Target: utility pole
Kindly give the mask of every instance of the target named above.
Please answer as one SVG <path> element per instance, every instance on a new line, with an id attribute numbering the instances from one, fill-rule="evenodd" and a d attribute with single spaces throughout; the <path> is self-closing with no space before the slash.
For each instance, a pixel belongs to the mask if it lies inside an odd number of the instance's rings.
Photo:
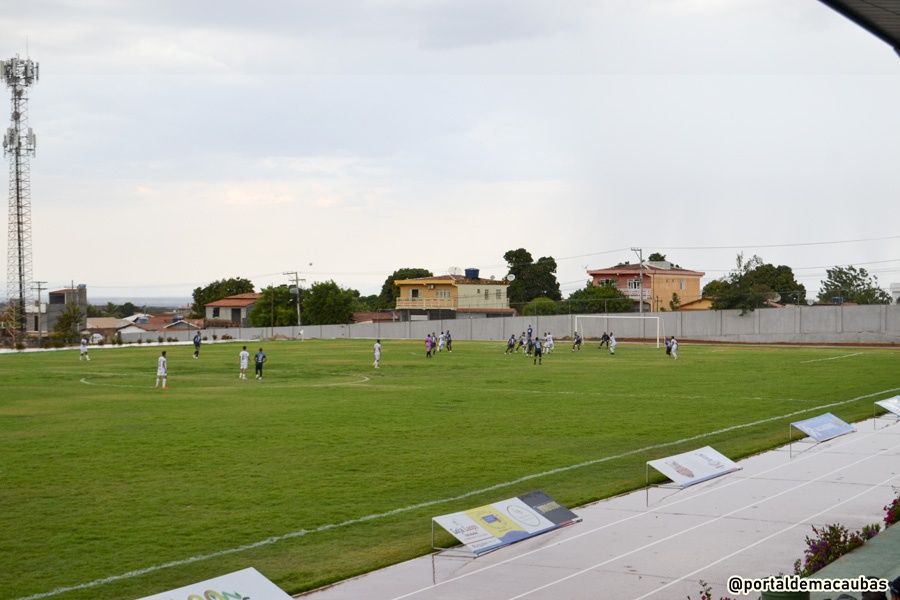
<path id="1" fill-rule="evenodd" d="M 48 283 L 45 281 L 38 281 L 33 283 L 37 290 L 38 296 L 36 306 L 38 318 L 37 322 L 38 342 L 38 347 L 41 348 L 42 336 L 41 304 L 41 293 L 43 289 L 42 285 Z"/>
<path id="2" fill-rule="evenodd" d="M 302 326 L 301 313 L 301 298 L 300 281 L 304 282 L 307 280 L 299 278 L 299 272 L 296 271 L 292 272 L 283 272 L 283 275 L 293 276 L 294 289 L 296 290 L 297 302 L 298 326 Z M 310 262 L 310 267 L 312 264 Z"/>
<path id="3" fill-rule="evenodd" d="M 639 305 L 639 313 L 643 314 L 643 306 L 644 302 L 643 295 L 643 268 L 642 249 L 637 247 L 633 247 L 630 249 L 638 254 L 639 262 L 639 292 L 640 296 Z"/>

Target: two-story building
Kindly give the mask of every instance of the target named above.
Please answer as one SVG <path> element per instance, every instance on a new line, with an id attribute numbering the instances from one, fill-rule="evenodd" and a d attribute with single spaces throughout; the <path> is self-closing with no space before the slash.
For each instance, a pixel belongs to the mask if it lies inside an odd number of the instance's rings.
<path id="1" fill-rule="evenodd" d="M 677 295 L 676 310 L 679 305 L 701 300 L 701 279 L 706 273 L 679 268 L 668 261 L 649 261 L 642 264 L 621 264 L 607 269 L 587 270 L 594 286 L 612 285 L 635 302 L 636 310 L 640 307 L 639 302 L 644 301 L 644 312 L 668 311 L 673 309 L 673 295 Z"/>
<path id="2" fill-rule="evenodd" d="M 399 289 L 396 304 L 396 310 L 402 320 L 423 320 L 494 317 L 515 315 L 515 310 L 509 307 L 507 292 L 509 282 L 480 278 L 478 269 L 467 269 L 464 275 L 445 275 L 394 281 Z"/>

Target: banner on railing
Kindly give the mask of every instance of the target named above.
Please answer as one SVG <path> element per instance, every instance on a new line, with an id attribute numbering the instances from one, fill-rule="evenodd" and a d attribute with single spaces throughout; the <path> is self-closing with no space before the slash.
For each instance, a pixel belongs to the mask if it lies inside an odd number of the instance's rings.
<path id="1" fill-rule="evenodd" d="M 792 422 L 791 425 L 804 433 L 817 442 L 821 442 L 855 431 L 853 427 L 831 413 L 826 414 L 802 421 L 798 422 Z"/>
<path id="2" fill-rule="evenodd" d="M 468 510 L 436 517 L 431 520 L 447 531 L 477 555 L 563 526 L 580 520 L 578 516 L 543 492 L 537 491 L 528 494 Z"/>
<path id="3" fill-rule="evenodd" d="M 647 464 L 663 474 L 679 486 L 683 488 L 742 469 L 738 465 L 709 446 L 696 450 L 665 458 L 646 462 Z"/>
<path id="4" fill-rule="evenodd" d="M 900 417 L 900 395 L 887 399 L 875 402 L 876 405 L 880 406 L 886 410 Z"/>
<path id="5" fill-rule="evenodd" d="M 290 596 L 253 568 L 248 568 L 219 577 L 139 599 L 140 600 L 271 600 L 293 600 Z"/>

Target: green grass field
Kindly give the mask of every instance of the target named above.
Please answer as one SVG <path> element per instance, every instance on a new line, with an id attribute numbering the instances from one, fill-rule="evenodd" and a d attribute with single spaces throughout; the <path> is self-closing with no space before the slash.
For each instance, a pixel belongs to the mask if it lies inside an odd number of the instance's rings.
<path id="1" fill-rule="evenodd" d="M 564 343 L 538 367 L 521 355 L 504 355 L 504 343 L 456 342 L 454 351 L 426 360 L 423 343 L 385 340 L 380 370 L 373 369 L 372 341 L 264 342 L 268 359 L 264 381 L 238 380 L 238 343 L 205 344 L 199 360 L 192 360 L 192 346 L 168 346 L 169 390 L 153 389 L 159 347 L 93 348 L 91 362 L 78 362 L 78 351 L 0 354 L 0 566 L 0 598 L 133 599 L 252 566 L 289 593 L 304 591 L 431 551 L 431 517 L 541 489 L 571 508 L 645 485 L 645 461 L 710 445 L 734 460 L 787 442 L 790 422 L 830 412 L 850 422 L 873 416 L 873 402 L 900 392 L 900 351 L 888 349 L 703 346 L 682 344 L 677 363 L 651 345 L 619 344 L 616 357 L 590 343 L 575 354 Z"/>

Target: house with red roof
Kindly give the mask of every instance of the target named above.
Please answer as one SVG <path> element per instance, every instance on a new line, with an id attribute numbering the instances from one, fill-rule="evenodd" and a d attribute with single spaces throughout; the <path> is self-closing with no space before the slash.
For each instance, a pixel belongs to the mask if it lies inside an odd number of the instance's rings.
<path id="1" fill-rule="evenodd" d="M 248 318 L 249 314 L 255 306 L 256 302 L 263 296 L 259 293 L 244 293 L 227 297 L 204 305 L 205 309 L 205 317 L 208 324 L 210 321 L 227 323 L 229 322 L 235 326 L 249 326 Z"/>

